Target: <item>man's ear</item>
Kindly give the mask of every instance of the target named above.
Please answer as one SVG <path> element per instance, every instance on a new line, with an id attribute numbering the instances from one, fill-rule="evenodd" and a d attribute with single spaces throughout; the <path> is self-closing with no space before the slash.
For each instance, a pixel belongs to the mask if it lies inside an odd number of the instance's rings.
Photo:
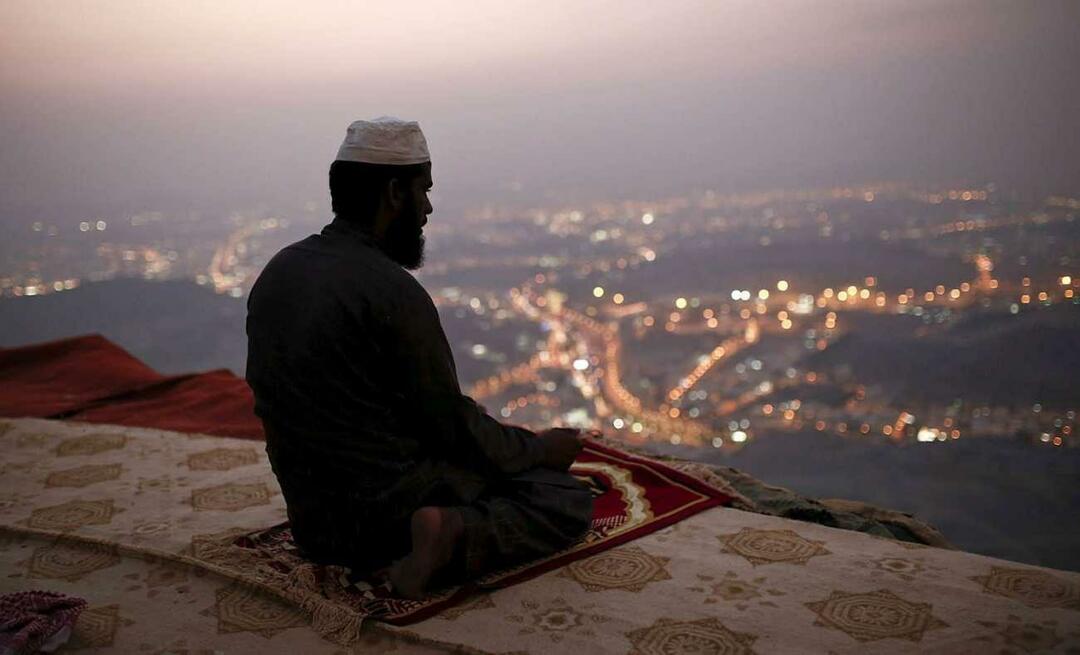
<path id="1" fill-rule="evenodd" d="M 388 182 L 386 189 L 386 200 L 389 208 L 396 211 L 401 209 L 404 206 L 406 189 L 404 184 L 397 178 L 391 178 Z"/>

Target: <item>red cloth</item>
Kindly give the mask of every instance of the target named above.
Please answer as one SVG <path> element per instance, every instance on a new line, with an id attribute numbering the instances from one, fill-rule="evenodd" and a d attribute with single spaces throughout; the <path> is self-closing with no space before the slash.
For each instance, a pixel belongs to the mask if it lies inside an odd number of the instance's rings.
<path id="1" fill-rule="evenodd" d="M 262 422 L 254 415 L 252 394 L 245 381 L 226 370 L 165 377 L 100 335 L 87 335 L 53 342 L 0 350 L 0 416 L 17 417 L 62 418 L 95 423 L 106 423 L 263 440 Z"/>
<path id="2" fill-rule="evenodd" d="M 50 652 L 66 642 L 77 619 L 87 604 L 84 599 L 49 591 L 32 590 L 11 593 L 0 596 L 0 652 L 21 653 Z"/>
<path id="3" fill-rule="evenodd" d="M 0 415 L 14 417 L 56 417 L 116 394 L 126 392 L 162 380 L 163 376 L 100 335 L 89 335 L 15 348 L 0 348 Z"/>
<path id="4" fill-rule="evenodd" d="M 255 416 L 253 396 L 246 382 L 227 370 L 221 369 L 204 373 L 172 377 L 134 392 L 111 398 L 106 402 L 93 405 L 68 416 L 71 420 L 155 428 L 190 433 L 199 433 L 259 440 L 265 439 L 261 421 Z"/>

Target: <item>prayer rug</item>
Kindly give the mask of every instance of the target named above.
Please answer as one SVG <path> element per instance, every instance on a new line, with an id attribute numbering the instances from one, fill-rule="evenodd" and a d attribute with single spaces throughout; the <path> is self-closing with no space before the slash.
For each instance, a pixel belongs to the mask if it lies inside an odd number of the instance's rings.
<path id="1" fill-rule="evenodd" d="M 594 513 L 589 530 L 579 543 L 550 557 L 492 573 L 468 585 L 438 590 L 420 602 L 395 597 L 387 583 L 358 575 L 346 567 L 312 564 L 299 555 L 287 523 L 225 539 L 221 546 L 200 549 L 217 565 L 257 574 L 258 581 L 325 618 L 336 614 L 334 623 L 353 624 L 371 618 L 400 626 L 422 620 L 459 602 L 477 590 L 489 590 L 508 586 L 656 531 L 711 507 L 728 504 L 732 498 L 715 488 L 655 460 L 646 459 L 590 442 L 570 471 L 589 486 L 594 495 Z"/>

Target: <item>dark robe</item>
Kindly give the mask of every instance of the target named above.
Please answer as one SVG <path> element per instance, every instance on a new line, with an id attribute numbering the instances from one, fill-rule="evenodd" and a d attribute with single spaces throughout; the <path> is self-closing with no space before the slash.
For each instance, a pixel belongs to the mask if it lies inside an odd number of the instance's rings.
<path id="1" fill-rule="evenodd" d="M 404 555 L 410 549 L 409 518 L 415 509 L 427 505 L 459 508 L 465 520 L 464 569 L 470 575 L 561 550 L 583 534 L 591 515 L 591 495 L 570 474 L 539 468 L 544 444 L 528 429 L 500 424 L 461 391 L 452 354 L 433 302 L 413 276 L 383 253 L 367 233 L 338 218 L 317 234 L 284 248 L 267 264 L 249 295 L 247 380 L 255 395 L 255 411 L 266 427 L 268 457 L 283 491 L 296 542 L 314 559 L 374 568 Z"/>

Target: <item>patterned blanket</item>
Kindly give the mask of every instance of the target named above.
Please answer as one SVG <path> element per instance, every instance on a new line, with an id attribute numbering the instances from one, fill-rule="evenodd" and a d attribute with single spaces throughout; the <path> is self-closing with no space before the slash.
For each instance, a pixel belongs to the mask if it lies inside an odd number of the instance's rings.
<path id="1" fill-rule="evenodd" d="M 362 620 L 371 618 L 400 625 L 416 622 L 453 606 L 477 590 L 491 590 L 528 580 L 541 574 L 659 530 L 696 513 L 729 501 L 730 497 L 709 485 L 662 463 L 589 442 L 570 470 L 589 487 L 594 494 L 594 513 L 589 529 L 581 541 L 549 557 L 491 573 L 472 584 L 437 590 L 420 602 L 395 596 L 388 583 L 363 577 L 344 567 L 316 565 L 300 557 L 287 523 L 223 540 L 220 544 L 203 543 L 200 554 L 202 560 L 236 571 L 239 576 L 277 588 L 283 596 L 312 611 L 334 616 L 333 632 L 358 631 Z"/>
<path id="2" fill-rule="evenodd" d="M 281 589 L 214 563 L 221 544 L 284 521 L 284 505 L 259 443 L 138 428 L 20 419 L 0 422 L 0 593 L 42 588 L 88 599 L 71 641 L 75 647 L 114 652 L 345 652 L 374 649 L 402 652 L 550 652 L 558 650 L 602 653 L 724 652 L 907 652 L 980 653 L 1075 652 L 1080 646 L 1080 575 L 722 507 L 712 508 L 608 550 L 563 564 L 523 583 L 473 595 L 431 617 L 405 627 L 367 623 L 357 632 L 335 623 L 334 613 L 286 601 Z M 295 586 L 309 583 L 299 574 L 286 576 Z"/>

